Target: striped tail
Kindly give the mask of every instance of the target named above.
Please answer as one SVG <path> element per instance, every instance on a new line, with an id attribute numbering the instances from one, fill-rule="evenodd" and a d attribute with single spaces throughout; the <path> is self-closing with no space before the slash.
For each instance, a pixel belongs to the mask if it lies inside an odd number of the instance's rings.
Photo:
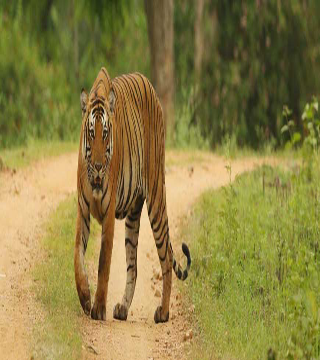
<path id="1" fill-rule="evenodd" d="M 187 264 L 186 268 L 182 271 L 181 265 L 176 261 L 174 255 L 173 256 L 173 268 L 175 273 L 178 278 L 179 279 L 183 281 L 188 277 L 188 272 L 190 268 L 191 262 L 190 252 L 188 246 L 184 243 L 182 243 L 182 250 L 184 254 L 187 258 Z M 172 251 L 172 246 L 171 249 Z"/>

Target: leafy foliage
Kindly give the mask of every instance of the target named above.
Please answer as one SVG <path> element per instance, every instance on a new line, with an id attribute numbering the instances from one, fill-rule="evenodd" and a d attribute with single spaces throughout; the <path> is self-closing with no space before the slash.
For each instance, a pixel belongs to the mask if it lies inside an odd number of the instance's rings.
<path id="1" fill-rule="evenodd" d="M 300 143 L 300 141 L 303 137 L 303 145 L 307 153 L 317 154 L 320 140 L 320 121 L 318 117 L 318 101 L 316 97 L 314 97 L 311 103 L 306 104 L 302 115 L 303 129 L 302 134 L 298 131 L 294 132 L 295 124 L 293 120 L 288 118 L 292 115 L 292 111 L 286 106 L 283 107 L 283 115 L 288 123 L 281 128 L 281 133 L 289 133 L 291 139 L 286 143 L 286 147 L 291 148 L 296 144 Z"/>
<path id="2" fill-rule="evenodd" d="M 301 115 L 304 103 L 314 95 L 319 96 L 320 49 L 318 42 L 318 34 L 320 30 L 320 4 L 318 0 L 271 1 L 228 1 L 216 0 L 206 1 L 203 13 L 202 26 L 204 51 L 200 79 L 195 79 L 194 61 L 195 57 L 194 35 L 196 2 L 180 1 L 174 1 L 174 26 L 176 135 L 175 142 L 185 147 L 188 143 L 206 147 L 220 145 L 227 138 L 234 139 L 237 146 L 263 147 L 267 144 L 282 145 L 281 129 L 283 125 L 282 104 L 286 103 L 292 110 L 290 117 L 298 127 L 294 134 L 301 133 L 303 126 Z M 79 92 L 82 87 L 89 89 L 99 69 L 104 65 L 112 77 L 128 72 L 139 71 L 150 77 L 148 33 L 143 0 L 118 1 L 84 0 L 66 2 L 62 0 L 19 0 L 0 3 L 0 50 L 3 55 L 0 59 L 0 147 L 23 144 L 30 138 L 73 140 L 78 138 L 80 117 L 79 106 Z M 294 135 L 295 147 L 299 142 L 298 135 Z"/>
<path id="3" fill-rule="evenodd" d="M 286 120 L 287 124 L 284 125 L 281 129 L 281 133 L 289 133 L 290 139 L 291 140 L 287 141 L 286 146 L 287 148 L 292 149 L 295 145 L 299 143 L 301 139 L 301 134 L 297 131 L 293 132 L 295 127 L 295 123 L 294 122 L 290 117 L 290 119 L 288 118 L 292 115 L 292 111 L 285 105 L 283 108 L 283 113 L 282 111 L 283 116 Z"/>
<path id="4" fill-rule="evenodd" d="M 319 91 L 319 81 L 320 61 L 320 53 L 317 35 L 320 29 L 320 3 L 315 0 L 307 1 L 271 1 L 208 1 L 203 14 L 204 52 L 200 85 L 193 120 L 200 127 L 212 146 L 220 143 L 227 133 L 230 137 L 235 134 L 238 145 L 242 146 L 248 144 L 256 148 L 276 138 L 278 146 L 281 142 L 282 104 L 287 103 L 293 111 L 292 117 L 299 129 L 303 126 L 300 121 L 304 102 Z M 177 87 L 178 91 L 194 85 L 194 44 L 190 39 L 194 39 L 194 22 L 195 2 L 177 1 L 175 15 L 176 37 L 175 51 Z M 177 94 L 178 101 L 181 96 Z"/>
<path id="5" fill-rule="evenodd" d="M 81 116 L 79 109 L 79 95 L 82 86 L 89 90 L 100 68 L 106 66 L 111 76 L 131 71 L 140 71 L 148 75 L 149 71 L 147 29 L 142 0 L 136 0 L 129 3 L 124 2 L 76 1 L 65 2 L 61 0 L 29 1 L 19 1 L 13 2 L 0 2 L 0 51 L 4 56 L 0 56 L 0 80 L 2 85 L 0 91 L 0 147 L 26 144 L 29 138 L 72 140 L 79 138 Z M 132 13 L 130 4 L 136 5 L 138 10 Z M 128 38 L 128 33 L 133 35 Z"/>
<path id="6" fill-rule="evenodd" d="M 308 146 L 310 146 L 313 152 L 317 154 L 318 152 L 320 140 L 320 124 L 319 113 L 318 100 L 314 97 L 312 102 L 306 104 L 302 117 L 303 122 L 304 126 L 304 132 L 307 134 L 303 142 Z"/>
<path id="7" fill-rule="evenodd" d="M 0 146 L 25 143 L 29 137 L 40 137 L 47 139 L 58 136 L 65 140 L 65 133 L 76 133 L 75 118 L 72 109 L 68 109 L 68 87 L 62 91 L 58 79 L 65 83 L 63 72 L 58 68 L 54 69 L 49 66 L 44 66 L 41 62 L 38 48 L 20 31 L 20 15 L 18 15 L 12 25 L 11 20 L 3 16 L 0 25 L 1 36 L 0 41 L 0 52 L 6 56 L 0 56 L 0 80 L 1 84 L 0 93 Z"/>
<path id="8" fill-rule="evenodd" d="M 181 104 L 176 112 L 175 131 L 175 138 L 174 143 L 175 147 L 182 148 L 204 149 L 209 148 L 209 144 L 205 136 L 201 133 L 201 129 L 192 122 L 192 117 L 194 113 L 194 104 L 193 97 L 195 96 L 195 92 L 192 88 L 190 91 L 183 91 L 181 97 L 182 99 Z"/>

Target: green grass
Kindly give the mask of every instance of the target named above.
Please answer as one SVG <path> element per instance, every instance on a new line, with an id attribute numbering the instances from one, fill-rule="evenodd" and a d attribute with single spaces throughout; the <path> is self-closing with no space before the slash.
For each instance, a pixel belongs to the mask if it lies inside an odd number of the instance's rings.
<path id="1" fill-rule="evenodd" d="M 27 166 L 32 162 L 40 160 L 44 158 L 61 155 L 61 154 L 78 150 L 78 143 L 72 142 L 53 141 L 47 142 L 43 140 L 33 140 L 28 142 L 28 146 L 17 147 L 10 149 L 0 149 L 0 158 L 5 166 L 13 169 L 22 168 Z"/>
<path id="2" fill-rule="evenodd" d="M 191 359 L 266 359 L 268 351 L 275 352 L 278 359 L 318 359 L 320 355 L 320 255 L 319 251 L 320 225 L 320 168 L 318 160 L 312 168 L 293 172 L 263 167 L 251 173 L 240 176 L 233 184 L 221 189 L 205 193 L 195 206 L 192 216 L 185 226 L 183 236 L 191 246 L 191 253 L 193 260 L 188 286 L 183 288 L 187 297 L 195 306 L 195 315 L 198 331 L 201 335 L 193 344 Z M 263 192 L 263 177 L 266 185 Z"/>
<path id="3" fill-rule="evenodd" d="M 45 235 L 41 244 L 44 250 L 43 259 L 36 265 L 34 273 L 35 289 L 37 296 L 37 300 L 44 314 L 44 318 L 36 324 L 34 332 L 35 341 L 34 348 L 34 358 L 43 358 L 76 359 L 80 357 L 82 344 L 80 331 L 79 318 L 84 315 L 79 302 L 75 285 L 73 261 L 75 235 L 76 215 L 77 203 L 75 194 L 59 205 L 56 211 L 53 212 L 46 225 Z M 98 233 L 98 226 L 95 221 L 91 227 L 91 233 L 86 258 L 92 257 L 94 250 L 94 238 Z"/>
<path id="4" fill-rule="evenodd" d="M 269 157 L 273 156 L 280 160 L 280 159 L 284 160 L 301 159 L 303 155 L 302 149 L 298 148 L 292 149 L 280 148 L 276 148 L 273 141 L 266 142 L 262 147 L 256 150 L 247 146 L 238 146 L 236 140 L 235 136 L 226 136 L 221 143 L 216 146 L 215 151 L 218 155 L 226 157 L 229 159 L 240 159 L 248 157 L 257 157 L 255 158 L 264 157 Z"/>
<path id="5" fill-rule="evenodd" d="M 190 165 L 195 164 L 199 164 L 205 162 L 210 154 L 210 152 L 199 150 L 184 149 L 184 150 L 177 148 L 178 149 L 171 148 L 170 149 L 166 149 L 165 159 L 165 163 L 167 167 L 175 166 L 176 167 L 181 167 Z"/>

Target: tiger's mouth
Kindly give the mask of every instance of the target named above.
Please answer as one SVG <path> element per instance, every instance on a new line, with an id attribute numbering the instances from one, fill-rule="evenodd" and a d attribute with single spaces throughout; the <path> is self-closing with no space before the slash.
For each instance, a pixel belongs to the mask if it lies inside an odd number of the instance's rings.
<path id="1" fill-rule="evenodd" d="M 100 178 L 98 178 L 93 181 L 91 185 L 92 185 L 92 189 L 94 190 L 95 189 L 102 189 L 102 179 Z"/>
<path id="2" fill-rule="evenodd" d="M 100 199 L 102 195 L 103 181 L 103 179 L 101 177 L 97 176 L 91 183 L 93 193 L 93 197 L 96 199 Z"/>

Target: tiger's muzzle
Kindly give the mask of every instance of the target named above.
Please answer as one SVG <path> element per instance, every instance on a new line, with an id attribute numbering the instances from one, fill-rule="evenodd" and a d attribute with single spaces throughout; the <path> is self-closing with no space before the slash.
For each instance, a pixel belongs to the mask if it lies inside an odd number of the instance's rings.
<path id="1" fill-rule="evenodd" d="M 99 164 L 95 164 L 93 178 L 91 182 L 92 189 L 94 198 L 97 199 L 101 198 L 102 194 L 103 182 L 102 165 L 98 163 Z"/>

